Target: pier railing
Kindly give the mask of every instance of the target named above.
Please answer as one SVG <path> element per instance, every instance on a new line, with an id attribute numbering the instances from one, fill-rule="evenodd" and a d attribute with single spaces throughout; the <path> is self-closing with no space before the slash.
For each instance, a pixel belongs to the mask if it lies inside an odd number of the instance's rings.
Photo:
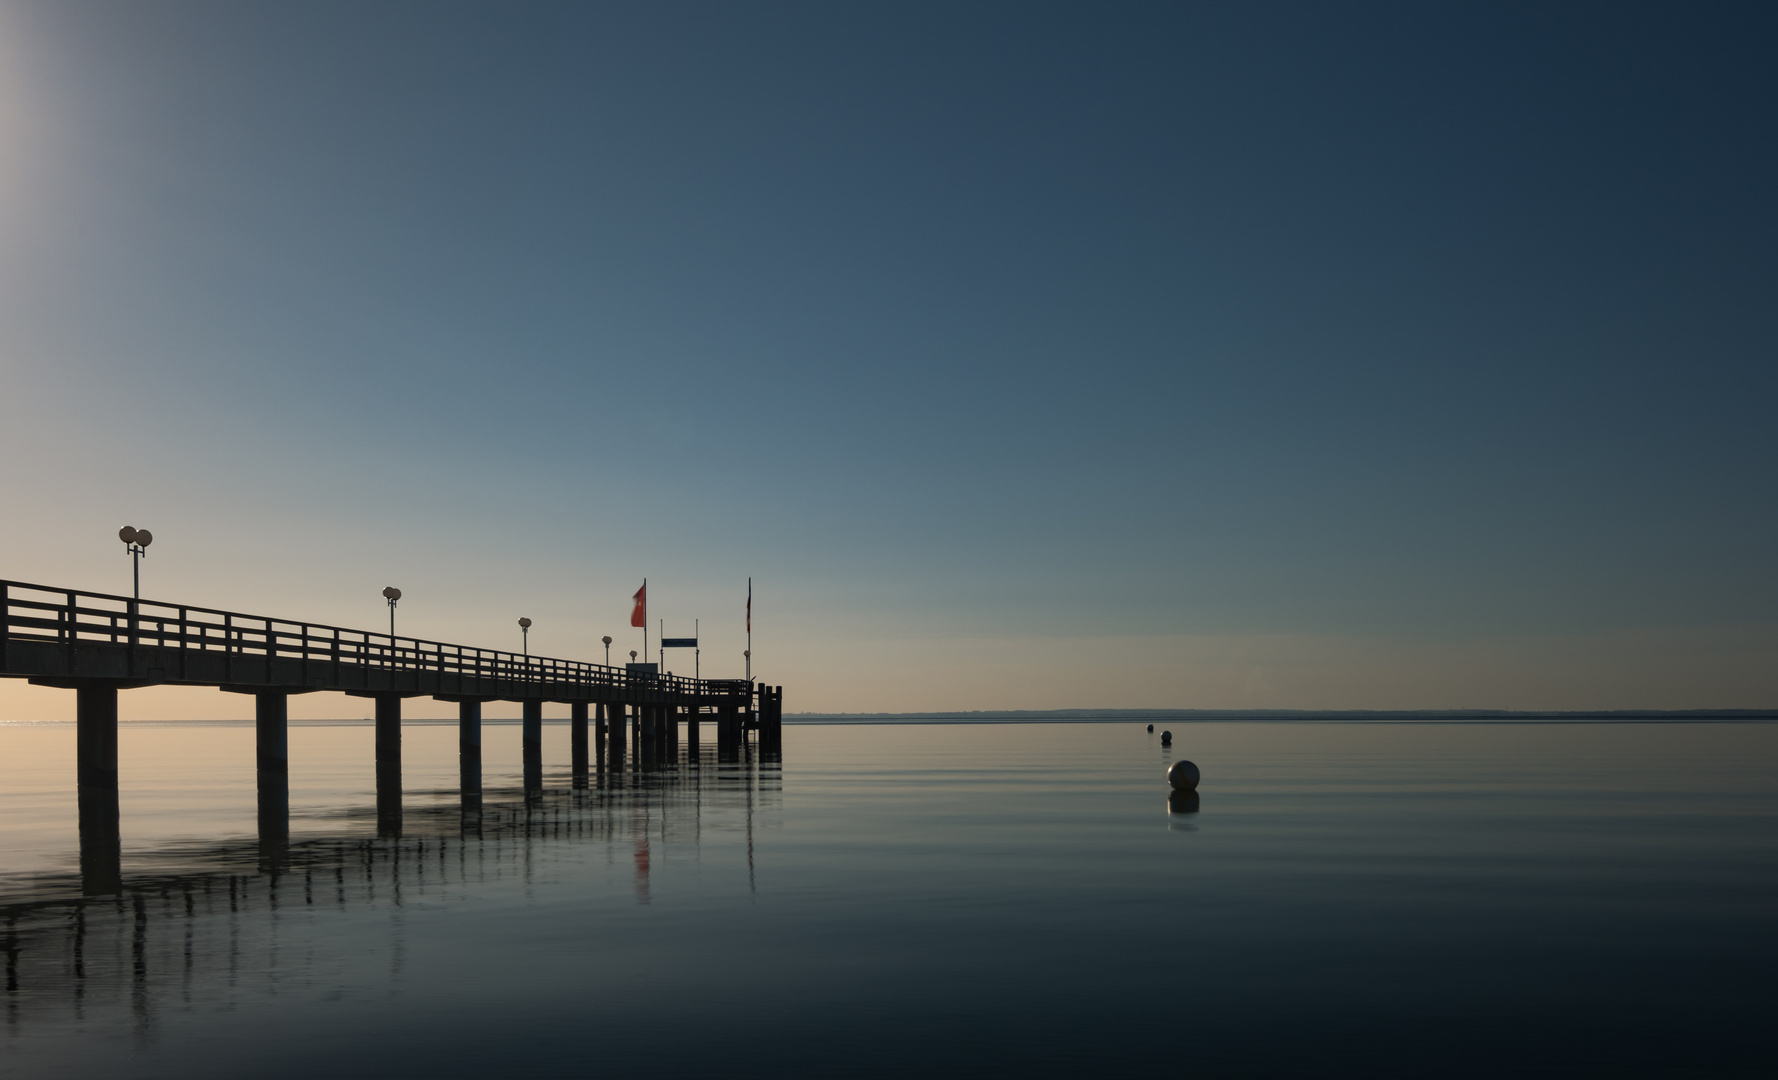
<path id="1" fill-rule="evenodd" d="M 270 661 L 291 660 L 333 668 L 418 673 L 520 687 L 572 687 L 587 695 L 643 693 L 696 696 L 741 696 L 749 692 L 743 680 L 706 680 L 667 675 L 645 676 L 607 665 L 520 654 L 376 632 L 60 588 L 0 579 L 0 672 L 13 672 L 9 654 L 24 646 L 56 645 L 70 652 L 81 645 L 127 647 L 132 655 L 144 647 L 155 649 L 162 662 L 157 669 L 168 682 L 186 681 L 185 660 L 215 657 L 255 657 Z"/>

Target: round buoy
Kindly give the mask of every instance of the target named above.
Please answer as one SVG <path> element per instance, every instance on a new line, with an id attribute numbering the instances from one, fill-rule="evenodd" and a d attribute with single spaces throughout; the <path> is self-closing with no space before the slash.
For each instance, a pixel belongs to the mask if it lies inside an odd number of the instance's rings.
<path id="1" fill-rule="evenodd" d="M 1153 733 L 1154 729 L 1154 725 L 1150 723 L 1147 727 L 1148 733 Z"/>
<path id="2" fill-rule="evenodd" d="M 1172 733 L 1169 731 L 1162 731 L 1161 740 L 1162 745 L 1170 745 L 1172 738 Z"/>
<path id="3" fill-rule="evenodd" d="M 1193 791 L 1197 788 L 1200 778 L 1199 768 L 1191 761 L 1182 760 L 1173 764 L 1167 771 L 1167 779 L 1172 788 L 1179 791 Z"/>

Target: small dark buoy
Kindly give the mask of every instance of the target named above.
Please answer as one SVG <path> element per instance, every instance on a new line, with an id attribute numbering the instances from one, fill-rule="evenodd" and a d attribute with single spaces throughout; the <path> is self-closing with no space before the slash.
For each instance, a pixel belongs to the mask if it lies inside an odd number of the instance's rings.
<path id="1" fill-rule="evenodd" d="M 1154 729 L 1154 725 L 1150 723 L 1147 727 L 1148 733 L 1153 733 Z"/>
<path id="2" fill-rule="evenodd" d="M 1199 768 L 1191 761 L 1182 760 L 1173 764 L 1166 773 L 1167 779 L 1172 788 L 1178 791 L 1196 791 L 1200 778 Z"/>
<path id="3" fill-rule="evenodd" d="M 1172 733 L 1169 731 L 1163 731 L 1161 738 L 1161 742 L 1163 746 L 1170 745 L 1172 740 Z"/>

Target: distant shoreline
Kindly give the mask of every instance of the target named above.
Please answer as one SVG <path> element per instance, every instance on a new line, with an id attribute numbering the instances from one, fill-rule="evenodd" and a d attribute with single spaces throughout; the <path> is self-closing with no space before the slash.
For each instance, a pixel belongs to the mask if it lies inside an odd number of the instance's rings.
<path id="1" fill-rule="evenodd" d="M 1328 722 L 1479 723 L 1724 722 L 1778 722 L 1778 709 L 1657 710 L 1539 711 L 1487 710 L 1267 710 L 1071 709 L 1051 710 L 965 711 L 914 713 L 785 713 L 785 724 L 875 724 L 896 723 L 969 724 L 1018 723 L 1227 722 Z"/>
<path id="2" fill-rule="evenodd" d="M 914 713 L 785 713 L 784 722 L 791 725 L 1012 724 L 1019 723 L 1301 723 L 1305 722 L 1495 724 L 1672 723 L 1778 723 L 1778 709 L 1542 711 L 1470 710 L 1070 710 L 966 711 Z M 119 721 L 125 726 L 255 726 L 251 718 L 219 719 L 143 719 Z M 290 726 L 370 726 L 375 722 L 369 717 L 313 719 L 291 717 Z M 73 717 L 53 719 L 0 719 L 0 726 L 75 725 Z M 404 727 L 458 726 L 457 718 L 404 718 Z M 483 726 L 518 726 L 523 722 L 517 717 L 484 717 Z M 555 715 L 542 720 L 545 726 L 568 726 L 570 718 Z M 713 726 L 715 717 L 706 715 L 702 723 Z"/>

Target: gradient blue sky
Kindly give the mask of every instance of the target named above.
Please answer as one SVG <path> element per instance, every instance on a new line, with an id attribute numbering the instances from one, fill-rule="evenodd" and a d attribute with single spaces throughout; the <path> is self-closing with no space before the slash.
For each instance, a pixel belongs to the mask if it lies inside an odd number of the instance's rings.
<path id="1" fill-rule="evenodd" d="M 1778 13 L 1770 4 L 1430 5 L 106 3 L 0 3 L 0 577 L 125 592 L 120 524 L 153 528 L 147 596 L 374 628 L 385 583 L 403 587 L 402 630 L 463 643 L 517 646 L 516 617 L 533 617 L 536 651 L 587 658 L 604 632 L 630 643 L 627 598 L 644 576 L 671 634 L 703 620 L 705 674 L 739 674 L 744 581 L 754 576 L 757 673 L 787 686 L 790 711 L 1095 706 L 1665 708 L 1778 705 L 1778 460 L 1771 437 L 1778 325 Z M 239 714 L 242 699 L 166 689 L 128 694 L 124 710 Z M 5 683 L 0 704 L 16 715 L 67 711 L 58 696 Z M 359 715 L 364 704 L 314 695 L 297 713 Z"/>

